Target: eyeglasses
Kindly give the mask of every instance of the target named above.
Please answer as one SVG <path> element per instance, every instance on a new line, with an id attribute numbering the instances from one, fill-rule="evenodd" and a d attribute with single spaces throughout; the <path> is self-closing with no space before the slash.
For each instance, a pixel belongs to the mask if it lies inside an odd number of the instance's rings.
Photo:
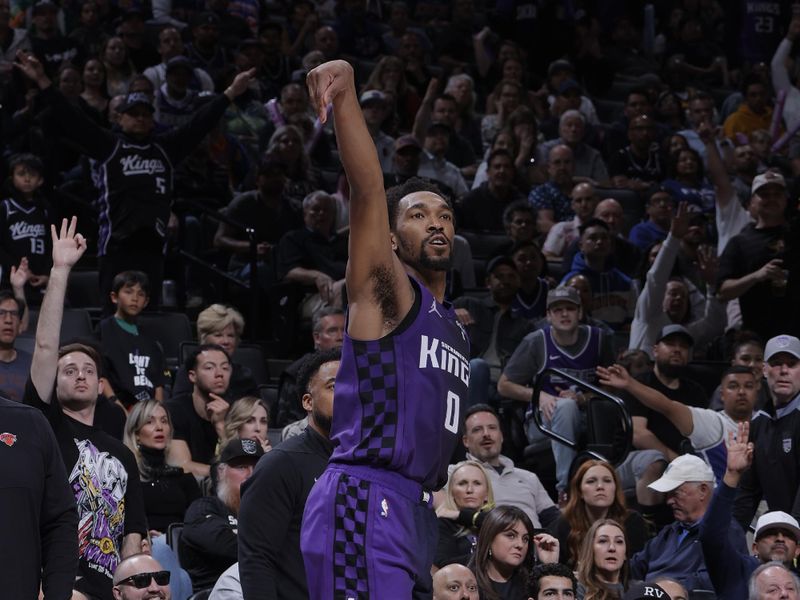
<path id="1" fill-rule="evenodd" d="M 19 318 L 20 316 L 20 311 L 18 310 L 10 310 L 0 309 L 0 319 L 2 319 L 6 317 L 6 316 L 10 316 L 13 318 Z"/>
<path id="2" fill-rule="evenodd" d="M 156 572 L 148 572 L 136 574 L 119 581 L 116 585 L 131 585 L 138 589 L 143 589 L 149 586 L 152 579 L 155 579 L 156 584 L 160 586 L 168 585 L 170 581 L 170 571 L 164 570 Z"/>

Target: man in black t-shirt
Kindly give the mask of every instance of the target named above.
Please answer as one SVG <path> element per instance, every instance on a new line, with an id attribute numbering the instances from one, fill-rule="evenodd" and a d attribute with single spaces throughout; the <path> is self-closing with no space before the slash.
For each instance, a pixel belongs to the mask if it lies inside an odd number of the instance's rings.
<path id="1" fill-rule="evenodd" d="M 174 396 L 165 404 L 170 412 L 173 428 L 173 437 L 169 450 L 170 464 L 177 465 L 199 477 L 207 477 L 210 473 L 209 466 L 213 461 L 217 443 L 223 433 L 225 416 L 229 408 L 229 404 L 223 397 L 230 383 L 231 369 L 230 356 L 221 346 L 214 344 L 202 344 L 186 360 L 185 367 L 190 381 L 193 385 L 192 393 Z"/>
<path id="2" fill-rule="evenodd" d="M 788 282 L 799 275 L 796 254 L 792 250 L 792 244 L 797 244 L 792 235 L 785 214 L 787 203 L 786 183 L 782 175 L 772 171 L 768 171 L 754 178 L 751 190 L 750 210 L 757 222 L 748 225 L 728 242 L 720 258 L 717 278 L 720 298 L 725 301 L 739 298 L 744 329 L 756 331 L 764 340 L 783 333 L 798 334 L 790 328 L 795 325 L 794 303 Z"/>
<path id="3" fill-rule="evenodd" d="M 97 399 L 102 387 L 99 378 L 100 357 L 93 348 L 80 344 L 58 346 L 68 274 L 86 249 L 86 240 L 76 232 L 76 220 L 73 216 L 71 223 L 62 222 L 59 235 L 53 227 L 53 265 L 39 317 L 30 378 L 26 386 L 24 402 L 43 411 L 55 433 L 78 509 L 78 578 L 74 585 L 78 598 L 112 600 L 112 574 L 121 559 L 141 551 L 141 541 L 147 530 L 137 464 L 129 449 L 94 425 Z"/>
<path id="4" fill-rule="evenodd" d="M 301 226 L 302 222 L 300 214 L 296 212 L 283 192 L 286 180 L 287 165 L 277 158 L 265 156 L 259 164 L 256 179 L 256 189 L 237 195 L 223 211 L 229 218 L 245 227 L 252 228 L 255 232 L 257 247 L 259 282 L 265 291 L 277 281 L 274 269 L 277 244 L 284 233 Z M 250 243 L 244 230 L 236 229 L 224 221 L 220 221 L 214 239 L 214 246 L 232 253 L 228 269 L 236 276 L 247 280 L 250 267 L 249 263 Z"/>
<path id="5" fill-rule="evenodd" d="M 633 445 L 635 450 L 618 468 L 622 480 L 627 483 L 635 480 L 640 507 L 645 514 L 656 519 L 668 516 L 654 514 L 661 503 L 661 495 L 646 486 L 660 476 L 667 463 L 680 455 L 692 451 L 688 441 L 667 418 L 660 413 L 645 406 L 631 394 L 623 392 L 619 396 L 624 400 L 631 415 L 633 424 Z M 689 363 L 693 338 L 683 326 L 673 324 L 663 327 L 653 347 L 654 370 L 637 378 L 641 383 L 656 390 L 668 398 L 690 406 L 706 408 L 710 401 L 698 383 L 681 376 L 682 369 Z"/>

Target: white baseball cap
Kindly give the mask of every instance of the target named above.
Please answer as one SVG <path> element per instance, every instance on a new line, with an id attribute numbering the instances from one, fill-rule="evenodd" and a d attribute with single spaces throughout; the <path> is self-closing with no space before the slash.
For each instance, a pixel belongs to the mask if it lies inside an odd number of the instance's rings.
<path id="1" fill-rule="evenodd" d="M 783 529 L 791 532 L 794 537 L 795 541 L 800 541 L 800 527 L 797 520 L 790 515 L 782 511 L 771 511 L 765 513 L 758 519 L 755 530 L 755 540 L 768 529 Z"/>
<path id="2" fill-rule="evenodd" d="M 751 185 L 751 194 L 756 193 L 758 189 L 767 185 L 773 184 L 781 187 L 786 188 L 785 180 L 781 174 L 774 171 L 769 170 L 755 177 Z"/>
<path id="3" fill-rule="evenodd" d="M 684 483 L 689 482 L 709 482 L 714 483 L 715 479 L 713 471 L 709 465 L 703 460 L 697 456 L 686 454 L 674 459 L 667 467 L 661 478 L 651 483 L 648 487 L 656 491 L 664 493 L 672 491 Z"/>

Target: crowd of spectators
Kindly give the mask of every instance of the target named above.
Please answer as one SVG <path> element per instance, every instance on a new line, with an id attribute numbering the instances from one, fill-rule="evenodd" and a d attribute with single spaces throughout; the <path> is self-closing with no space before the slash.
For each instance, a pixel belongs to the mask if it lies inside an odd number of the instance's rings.
<path id="1" fill-rule="evenodd" d="M 0 532 L 47 531 L 29 555 L 0 552 L 0 573 L 17 572 L 20 599 L 42 582 L 45 597 L 133 598 L 138 591 L 181 599 L 211 587 L 211 599 L 308 597 L 299 543 L 304 501 L 330 456 L 334 382 L 346 322 L 349 194 L 332 127 L 310 103 L 304 75 L 324 61 L 344 59 L 355 68 L 359 102 L 388 188 L 416 177 L 435 183 L 455 209 L 457 227 L 447 294 L 471 343 L 468 411 L 460 418 L 465 448 L 453 456 L 448 485 L 434 495 L 440 541 L 433 554 L 434 598 L 738 599 L 799 598 L 796 558 L 800 549 L 800 264 L 800 62 L 800 15 L 789 2 L 663 0 L 647 4 L 616 1 L 354 0 L 0 1 L 0 393 L 0 432 L 12 427 L 42 436 L 42 446 L 19 464 L 0 455 L 0 480 L 25 482 L 51 469 L 59 448 L 64 461 L 47 477 L 70 485 L 45 494 L 42 514 L 33 515 L 19 496 L 0 497 Z M 576 461 L 576 451 L 543 435 L 533 416 L 559 436 L 582 440 L 591 393 L 556 376 L 545 376 L 538 399 L 531 390 L 549 367 L 621 397 L 632 419 L 632 450 L 622 462 Z M 99 295 L 93 340 L 59 340 L 69 284 L 77 269 L 96 272 Z M 182 311 L 196 321 L 198 343 L 172 364 L 143 318 L 152 310 Z M 245 334 L 285 366 L 274 395 L 266 392 L 236 353 Z M 0 436 L 3 451 L 29 443 L 11 428 Z M 749 550 L 744 534 L 753 523 L 754 540 Z"/>

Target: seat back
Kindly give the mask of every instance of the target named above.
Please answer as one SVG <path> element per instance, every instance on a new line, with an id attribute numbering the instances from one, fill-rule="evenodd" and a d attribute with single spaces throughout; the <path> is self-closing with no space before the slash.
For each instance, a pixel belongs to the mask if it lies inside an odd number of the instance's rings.
<path id="1" fill-rule="evenodd" d="M 95 335 L 92 326 L 91 318 L 87 309 L 77 308 L 64 309 L 60 334 L 60 344 L 62 345 L 72 340 L 81 339 L 95 340 Z M 27 331 L 23 335 L 26 337 L 35 337 L 39 314 L 38 309 L 29 309 L 29 323 Z"/>
<path id="2" fill-rule="evenodd" d="M 181 343 L 193 340 L 193 333 L 190 321 L 185 314 L 176 312 L 142 312 L 138 319 L 140 331 L 161 345 L 167 366 L 173 368 L 177 367 L 179 360 Z"/>
<path id="3" fill-rule="evenodd" d="M 73 308 L 100 309 L 104 304 L 105 299 L 101 297 L 99 285 L 99 275 L 98 271 L 73 271 L 70 272 L 67 284 L 66 299 L 69 306 Z"/>

